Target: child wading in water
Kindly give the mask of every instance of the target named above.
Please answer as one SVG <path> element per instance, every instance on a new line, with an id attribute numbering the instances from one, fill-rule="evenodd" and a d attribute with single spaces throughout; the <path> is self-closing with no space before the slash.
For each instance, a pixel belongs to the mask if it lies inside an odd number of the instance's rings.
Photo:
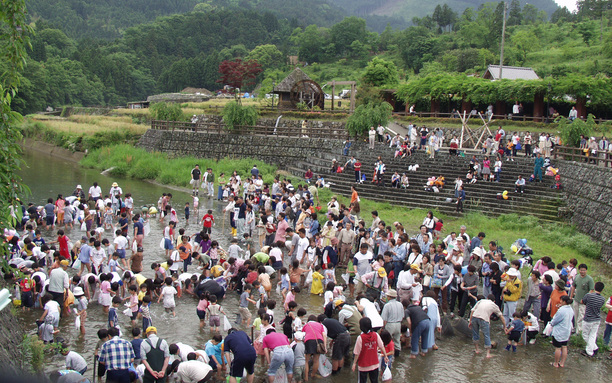
<path id="1" fill-rule="evenodd" d="M 508 336 L 508 343 L 506 347 L 506 351 L 510 351 L 511 347 L 513 352 L 516 352 L 516 348 L 517 344 L 520 340 L 522 333 L 525 328 L 524 322 L 522 321 L 520 312 L 515 312 L 513 315 L 513 319 L 509 327 L 504 331 Z"/>

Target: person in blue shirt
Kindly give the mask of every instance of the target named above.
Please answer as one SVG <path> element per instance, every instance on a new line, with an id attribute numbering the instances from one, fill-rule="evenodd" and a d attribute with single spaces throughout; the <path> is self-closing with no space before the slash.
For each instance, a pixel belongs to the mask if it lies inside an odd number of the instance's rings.
<path id="1" fill-rule="evenodd" d="M 217 372 L 220 377 L 221 371 L 225 370 L 224 366 L 226 362 L 222 354 L 221 349 L 223 345 L 223 337 L 219 334 L 217 334 L 205 344 L 205 351 L 210 360 L 209 364 L 214 369 L 212 370 Z"/>
<path id="2" fill-rule="evenodd" d="M 251 340 L 245 332 L 233 328 L 228 331 L 228 336 L 225 338 L 224 347 L 225 354 L 228 361 L 230 360 L 230 351 L 234 356 L 233 360 L 231 363 L 229 382 L 232 383 L 236 383 L 238 377 L 243 377 L 243 370 L 246 369 L 247 373 L 247 383 L 253 383 L 254 377 L 254 367 L 257 356 L 254 348 L 251 343 Z"/>
<path id="3" fill-rule="evenodd" d="M 140 353 L 141 349 L 141 345 L 143 340 L 141 337 L 141 329 L 138 327 L 134 327 L 131 332 L 132 334 L 133 339 L 131 341 L 132 346 L 135 355 L 134 362 L 137 366 L 141 361 L 141 357 Z"/>
<path id="4" fill-rule="evenodd" d="M 524 322 L 523 322 L 521 317 L 521 313 L 517 311 L 513 315 L 513 319 L 511 323 L 505 332 L 508 336 L 508 343 L 506 347 L 506 351 L 510 351 L 511 347 L 513 352 L 516 352 L 516 348 L 517 344 L 520 340 L 522 333 L 525 328 Z"/>

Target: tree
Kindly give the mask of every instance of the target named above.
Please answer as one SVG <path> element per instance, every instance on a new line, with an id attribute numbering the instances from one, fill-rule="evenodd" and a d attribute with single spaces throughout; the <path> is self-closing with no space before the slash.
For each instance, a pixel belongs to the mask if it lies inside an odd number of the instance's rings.
<path id="1" fill-rule="evenodd" d="M 363 43 L 367 42 L 367 38 L 368 34 L 365 20 L 354 16 L 347 17 L 342 21 L 332 26 L 330 31 L 331 41 L 335 46 L 337 54 L 342 55 L 349 53 L 349 48 L 354 41 L 358 41 Z"/>
<path id="2" fill-rule="evenodd" d="M 519 0 L 512 0 L 511 5 L 510 3 L 509 13 L 507 21 L 508 26 L 521 25 L 523 17 L 521 10 L 521 6 Z"/>
<path id="3" fill-rule="evenodd" d="M 382 86 L 391 86 L 396 85 L 399 81 L 398 73 L 396 65 L 392 62 L 384 60 L 378 57 L 374 57 L 368 64 L 364 72 L 363 80 L 366 84 L 379 87 Z"/>
<path id="4" fill-rule="evenodd" d="M 13 228 L 22 217 L 22 212 L 18 202 L 18 197 L 23 197 L 29 193 L 29 188 L 23 184 L 21 177 L 16 173 L 25 165 L 21 157 L 21 148 L 19 143 L 23 137 L 16 125 L 22 120 L 22 116 L 11 108 L 12 100 L 18 92 L 20 84 L 20 73 L 24 68 L 27 56 L 26 48 L 30 46 L 29 36 L 33 32 L 26 19 L 25 0 L 3 0 L 0 9 L 0 63 L 3 63 L 3 74 L 0 78 L 0 147 L 0 181 L 3 186 L 0 190 L 0 229 Z M 5 270 L 8 251 L 5 240 L 0 246 L 0 256 Z"/>
<path id="5" fill-rule="evenodd" d="M 224 60 L 219 66 L 219 73 L 221 74 L 221 78 L 217 82 L 239 89 L 242 89 L 251 85 L 258 74 L 262 72 L 262 69 L 258 62 L 254 60 L 250 60 L 242 61 L 241 59 L 237 59 L 233 61 Z"/>
<path id="6" fill-rule="evenodd" d="M 597 34 L 595 22 L 591 20 L 588 20 L 577 24 L 577 29 L 578 33 L 582 36 L 584 43 L 589 47 L 593 39 Z"/>
<path id="7" fill-rule="evenodd" d="M 257 123 L 258 115 L 257 110 L 252 106 L 245 106 L 236 101 L 231 101 L 223 109 L 222 114 L 226 129 L 231 130 L 235 129 L 237 127 L 244 127 L 242 126 L 251 127 Z"/>
<path id="8" fill-rule="evenodd" d="M 186 119 L 181 108 L 179 104 L 173 103 L 160 102 L 154 104 L 150 107 L 150 111 L 153 119 L 155 120 L 170 121 L 183 121 Z"/>
<path id="9" fill-rule="evenodd" d="M 261 66 L 263 70 L 271 68 L 278 68 L 286 63 L 285 57 L 282 52 L 280 52 L 276 46 L 272 44 L 267 44 L 265 45 L 260 45 L 254 48 L 246 57 L 247 60 L 254 60 L 258 62 Z"/>
<path id="10" fill-rule="evenodd" d="M 382 101 L 375 103 L 371 103 L 359 105 L 349 117 L 346 124 L 346 127 L 350 135 L 358 137 L 363 136 L 366 134 L 370 127 L 374 126 L 375 127 L 379 124 L 384 126 L 387 125 L 392 113 L 392 107 L 389 103 Z"/>
<path id="11" fill-rule="evenodd" d="M 551 22 L 556 24 L 566 22 L 570 22 L 574 21 L 575 17 L 575 14 L 571 13 L 568 9 L 567 7 L 558 7 L 553 13 L 550 20 Z"/>
<path id="12" fill-rule="evenodd" d="M 511 41 L 514 47 L 518 51 L 519 55 L 519 60 L 521 65 L 526 61 L 528 53 L 539 48 L 539 40 L 534 33 L 530 30 L 517 30 L 511 37 Z"/>

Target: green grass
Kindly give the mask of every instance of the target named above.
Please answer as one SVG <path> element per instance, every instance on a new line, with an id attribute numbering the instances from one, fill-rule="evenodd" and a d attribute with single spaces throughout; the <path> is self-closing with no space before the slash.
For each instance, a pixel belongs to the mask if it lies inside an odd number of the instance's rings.
<path id="1" fill-rule="evenodd" d="M 200 169 L 212 168 L 217 178 L 222 171 L 228 178 L 235 169 L 241 177 L 250 176 L 250 171 L 255 163 L 264 177 L 264 181 L 271 184 L 278 167 L 253 159 L 225 159 L 218 162 L 214 160 L 191 157 L 170 158 L 166 153 L 148 152 L 144 149 L 136 148 L 130 145 L 116 145 L 93 150 L 81 160 L 80 164 L 86 167 L 104 170 L 114 167 L 110 173 L 114 175 L 146 180 L 154 180 L 163 184 L 187 187 L 189 183 L 191 170 L 196 163 L 200 165 Z"/>

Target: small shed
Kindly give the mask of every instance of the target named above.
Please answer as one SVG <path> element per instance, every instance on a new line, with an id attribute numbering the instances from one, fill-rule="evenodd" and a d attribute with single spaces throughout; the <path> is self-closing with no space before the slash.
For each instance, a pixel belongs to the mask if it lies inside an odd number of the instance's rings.
<path id="1" fill-rule="evenodd" d="M 536 80 L 540 78 L 533 69 L 528 67 L 501 66 L 501 79 L 518 80 L 516 79 L 532 80 Z M 483 78 L 493 80 L 500 80 L 500 65 L 489 65 L 486 71 L 483 76 Z"/>
<path id="2" fill-rule="evenodd" d="M 272 90 L 274 94 L 278 94 L 279 100 L 278 108 L 283 109 L 294 109 L 297 103 L 304 102 L 310 109 L 317 105 L 322 111 L 324 108 L 324 94 L 317 83 L 310 79 L 310 77 L 299 68 L 296 68 Z"/>
<path id="3" fill-rule="evenodd" d="M 128 109 L 141 109 L 148 108 L 149 106 L 149 101 L 140 101 L 136 102 L 128 102 L 127 105 Z"/>

